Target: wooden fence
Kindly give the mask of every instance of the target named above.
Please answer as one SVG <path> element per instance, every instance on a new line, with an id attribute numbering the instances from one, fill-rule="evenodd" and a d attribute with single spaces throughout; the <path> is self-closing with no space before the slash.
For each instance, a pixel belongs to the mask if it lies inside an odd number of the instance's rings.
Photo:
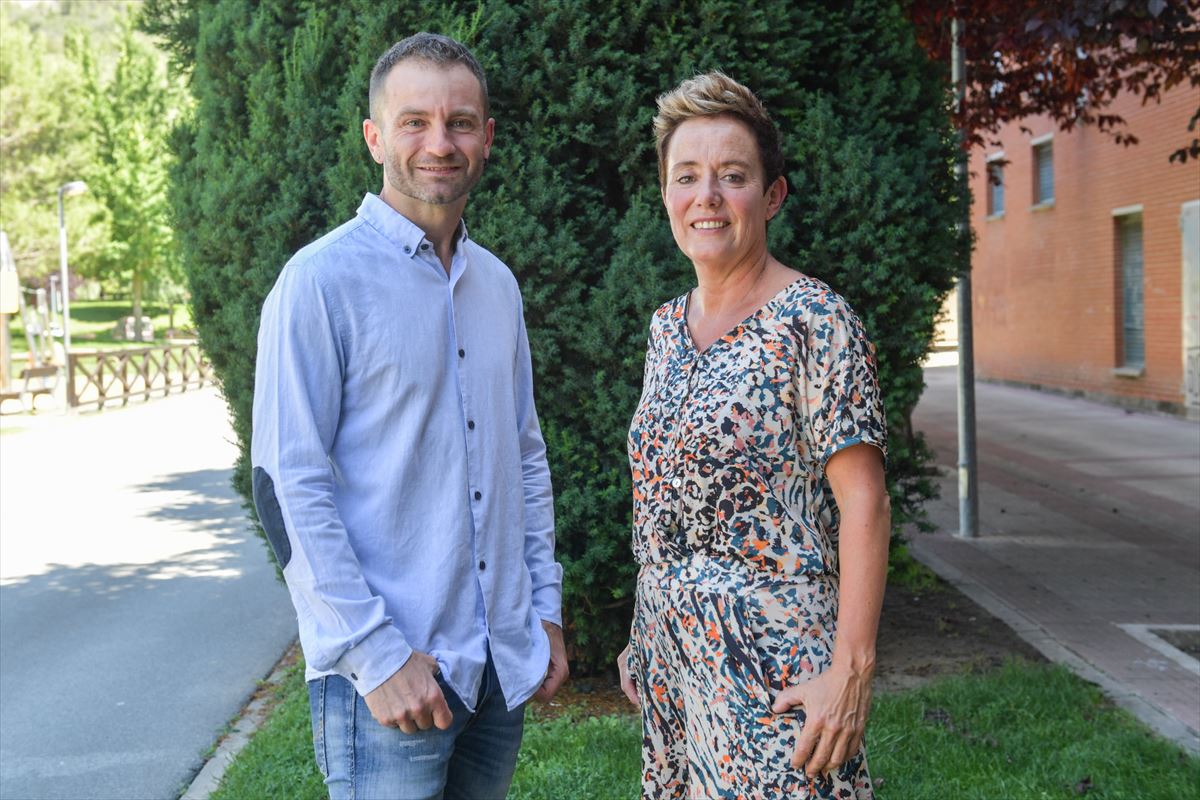
<path id="1" fill-rule="evenodd" d="M 182 392 L 190 388 L 197 388 L 213 381 L 211 366 L 196 343 L 129 349 L 72 351 L 68 357 L 67 400 L 69 407 L 94 406 L 101 409 L 112 402 L 125 405 L 133 398 L 149 399 L 153 396 L 165 396 L 174 391 Z"/>

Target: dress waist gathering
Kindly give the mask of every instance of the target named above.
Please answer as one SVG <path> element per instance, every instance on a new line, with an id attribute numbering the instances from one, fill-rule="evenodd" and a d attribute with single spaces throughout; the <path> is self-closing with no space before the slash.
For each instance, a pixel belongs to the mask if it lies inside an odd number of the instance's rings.
<path id="1" fill-rule="evenodd" d="M 801 572 L 789 574 L 757 569 L 737 559 L 716 557 L 698 552 L 691 552 L 677 558 L 643 563 L 638 571 L 638 582 L 661 586 L 673 584 L 704 591 L 737 594 L 761 590 L 777 590 L 810 586 L 815 584 L 836 585 L 837 579 L 833 574 L 818 572 Z"/>

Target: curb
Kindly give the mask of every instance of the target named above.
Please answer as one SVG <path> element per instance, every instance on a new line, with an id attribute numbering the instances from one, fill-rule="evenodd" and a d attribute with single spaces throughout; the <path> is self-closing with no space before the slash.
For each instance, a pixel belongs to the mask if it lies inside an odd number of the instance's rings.
<path id="1" fill-rule="evenodd" d="M 236 720 L 231 725 L 229 733 L 223 738 L 213 754 L 199 771 L 179 800 L 207 800 L 219 786 L 227 770 L 241 750 L 245 747 L 268 716 L 268 701 L 273 693 L 260 691 L 266 687 L 274 688 L 282 682 L 287 668 L 291 665 L 291 657 L 298 648 L 298 640 L 293 638 L 266 679 L 256 687 L 254 694 L 259 695 L 243 708 Z"/>
<path id="2" fill-rule="evenodd" d="M 989 590 L 975 583 L 960 570 L 921 546 L 919 537 L 913 536 L 908 541 L 909 550 L 915 558 L 1011 628 L 1017 635 L 1053 662 L 1064 665 L 1081 678 L 1097 685 L 1117 704 L 1159 734 L 1195 755 L 1200 755 L 1200 736 L 1174 717 L 1167 714 L 1130 690 L 1127 686 L 1096 667 L 1062 644 L 1026 615 Z"/>

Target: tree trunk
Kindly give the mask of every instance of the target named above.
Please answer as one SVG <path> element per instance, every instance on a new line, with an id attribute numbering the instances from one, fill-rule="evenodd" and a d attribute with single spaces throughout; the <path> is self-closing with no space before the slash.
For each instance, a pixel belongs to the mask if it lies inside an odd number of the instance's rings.
<path id="1" fill-rule="evenodd" d="M 132 312 L 134 319 L 134 337 L 136 341 L 144 341 L 144 334 L 142 324 L 142 318 L 143 314 L 142 303 L 143 286 L 144 280 L 140 270 L 135 270 L 133 275 L 132 292 L 132 297 L 133 307 Z"/>
<path id="2" fill-rule="evenodd" d="M 9 328 L 10 315 L 6 313 L 0 313 L 0 390 L 8 389 L 11 381 L 11 344 Z"/>

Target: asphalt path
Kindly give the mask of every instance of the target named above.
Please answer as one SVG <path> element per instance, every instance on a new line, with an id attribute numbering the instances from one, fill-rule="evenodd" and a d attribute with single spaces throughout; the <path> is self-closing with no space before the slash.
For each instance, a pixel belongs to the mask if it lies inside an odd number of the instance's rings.
<path id="1" fill-rule="evenodd" d="M 0 798 L 175 798 L 187 786 L 213 743 L 295 636 L 295 618 L 287 596 L 229 481 L 236 452 L 224 402 L 214 389 L 205 389 L 102 413 L 63 416 L 49 409 L 32 418 L 4 417 L 0 424 Z"/>

